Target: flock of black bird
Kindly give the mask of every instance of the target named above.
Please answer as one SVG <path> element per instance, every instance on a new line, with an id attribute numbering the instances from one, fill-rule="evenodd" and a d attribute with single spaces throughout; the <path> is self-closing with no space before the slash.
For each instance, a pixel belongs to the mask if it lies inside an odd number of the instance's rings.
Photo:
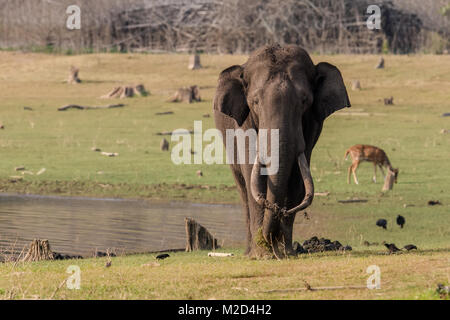
<path id="1" fill-rule="evenodd" d="M 402 249 L 400 249 L 393 243 L 389 243 L 383 242 L 383 243 L 388 250 L 390 254 L 402 251 Z M 396 223 L 401 227 L 399 228 L 403 228 L 406 222 L 406 220 L 403 216 L 399 215 L 398 215 L 396 219 Z M 387 223 L 388 223 L 386 219 L 378 219 L 376 223 L 377 226 L 382 228 L 386 230 L 387 228 Z M 409 245 L 405 245 L 403 249 L 407 250 L 408 251 L 413 250 L 417 250 L 417 246 L 416 246 L 412 244 L 407 244 Z M 365 244 L 366 243 L 370 245 L 366 240 Z"/>

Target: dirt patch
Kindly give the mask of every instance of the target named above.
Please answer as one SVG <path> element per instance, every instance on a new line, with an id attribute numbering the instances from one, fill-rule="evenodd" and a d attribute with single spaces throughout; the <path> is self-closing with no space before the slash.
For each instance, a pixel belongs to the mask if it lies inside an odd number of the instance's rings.
<path id="1" fill-rule="evenodd" d="M 353 247 L 347 246 L 349 245 L 344 246 L 338 241 L 332 241 L 328 239 L 322 238 L 318 238 L 315 236 L 308 240 L 304 241 L 301 246 L 298 242 L 294 242 L 294 249 L 297 254 L 311 253 L 330 251 L 351 251 Z"/>

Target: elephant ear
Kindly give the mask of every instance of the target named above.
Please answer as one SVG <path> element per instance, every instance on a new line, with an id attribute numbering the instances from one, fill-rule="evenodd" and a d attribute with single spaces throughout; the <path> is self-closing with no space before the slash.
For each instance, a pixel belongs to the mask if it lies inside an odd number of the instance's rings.
<path id="1" fill-rule="evenodd" d="M 214 101 L 214 109 L 219 111 L 235 119 L 239 126 L 242 126 L 249 113 L 249 109 L 244 91 L 243 80 L 242 81 L 243 68 L 240 66 L 233 66 L 221 72 L 219 77 L 218 84 Z"/>
<path id="2" fill-rule="evenodd" d="M 334 112 L 343 108 L 351 106 L 343 79 L 339 70 L 334 66 L 328 63 L 321 62 L 316 67 L 316 88 L 314 94 L 314 98 L 313 111 L 316 118 L 319 122 L 323 122 L 326 118 Z"/>

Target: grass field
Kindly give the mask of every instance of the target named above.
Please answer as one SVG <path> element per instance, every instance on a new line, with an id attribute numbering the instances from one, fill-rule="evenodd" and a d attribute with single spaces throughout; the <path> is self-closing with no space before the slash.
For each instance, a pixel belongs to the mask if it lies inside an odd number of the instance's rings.
<path id="1" fill-rule="evenodd" d="M 442 113 L 450 111 L 450 56 L 419 55 L 411 56 L 386 56 L 386 69 L 374 70 L 378 56 L 312 56 L 314 62 L 326 61 L 339 66 L 349 91 L 352 108 L 341 111 L 326 120 L 323 132 L 313 153 L 312 172 L 318 192 L 330 192 L 329 196 L 316 198 L 308 212 L 312 220 L 296 219 L 295 238 L 301 240 L 316 234 L 353 246 L 353 253 L 341 255 L 314 255 L 290 261 L 250 261 L 240 256 L 225 261 L 209 259 L 202 253 L 192 255 L 179 253 L 156 269 L 141 267 L 150 256 L 121 257 L 114 259 L 112 268 L 104 270 L 104 260 L 88 260 L 77 262 L 82 268 L 86 285 L 79 291 L 60 290 L 54 296 L 58 298 L 323 298 L 433 298 L 431 291 L 438 282 L 449 282 L 450 260 L 450 146 L 450 134 L 440 134 L 441 129 L 450 129 L 450 117 L 441 117 Z M 203 70 L 187 71 L 188 56 L 184 55 L 104 54 L 69 56 L 0 52 L 0 122 L 5 128 L 0 131 L 0 192 L 120 197 L 207 202 L 239 202 L 238 196 L 228 165 L 173 165 L 169 152 L 159 151 L 161 138 L 155 133 L 180 128 L 193 129 L 194 120 L 203 120 L 203 130 L 214 127 L 213 119 L 201 116 L 212 111 L 212 101 L 219 72 L 228 66 L 245 62 L 245 56 L 202 55 Z M 57 283 L 65 277 L 65 267 L 73 262 L 54 262 L 12 267 L 8 265 L 0 266 L 0 293 L 7 297 L 13 288 L 21 288 L 14 297 L 21 298 L 19 292 L 30 285 L 25 297 L 36 295 L 42 298 L 50 297 Z M 362 164 L 357 174 L 361 185 L 347 184 L 347 169 L 350 163 L 343 160 L 345 149 L 357 143 L 377 145 L 386 151 L 394 167 L 400 167 L 399 180 L 393 191 L 383 194 L 380 174 L 377 184 L 371 183 L 372 165 Z M 382 289 L 374 291 L 329 291 L 271 294 L 257 292 L 271 289 L 301 287 L 303 278 L 313 286 L 365 284 L 365 269 L 372 264 L 378 264 L 382 272 Z M 67 104 L 104 105 L 118 101 L 98 99 L 117 85 L 142 82 L 151 93 L 148 97 L 120 100 L 127 105 L 119 109 L 57 112 L 57 108 Z M 200 87 L 203 102 L 192 104 L 166 102 L 177 88 L 194 84 Z M 393 242 L 400 246 L 414 242 L 420 249 L 419 253 L 384 256 L 384 246 L 363 247 L 364 240 L 371 242 Z M 71 65 L 80 67 L 81 85 L 69 85 L 63 82 Z M 21 181 L 11 182 L 11 176 L 22 175 L 13 168 L 23 166 L 34 173 L 46 167 L 42 175 L 24 175 Z M 367 199 L 368 203 L 340 204 L 336 201 L 355 197 Z M 92 147 L 120 154 L 110 159 L 92 151 Z M 406 228 L 401 230 L 394 223 L 398 213 L 406 217 Z M 387 232 L 374 226 L 378 218 L 388 219 Z M 350 91 L 353 79 L 360 79 L 362 91 Z M 394 106 L 384 106 L 381 99 L 394 96 Z M 205 277 L 198 291 L 189 283 Z M 442 206 L 427 206 L 428 200 L 441 200 Z M 155 116 L 155 112 L 174 111 L 173 115 Z M 250 291 L 231 290 L 231 286 L 244 287 Z M 198 178 L 195 172 L 200 169 L 204 177 Z M 24 106 L 32 107 L 33 111 L 24 110 Z"/>

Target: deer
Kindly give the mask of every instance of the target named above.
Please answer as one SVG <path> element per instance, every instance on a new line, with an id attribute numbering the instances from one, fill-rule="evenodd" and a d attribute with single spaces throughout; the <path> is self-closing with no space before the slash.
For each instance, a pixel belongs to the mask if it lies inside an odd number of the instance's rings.
<path id="1" fill-rule="evenodd" d="M 356 175 L 356 171 L 360 163 L 364 161 L 372 162 L 374 166 L 374 171 L 373 182 L 376 183 L 376 173 L 377 165 L 381 171 L 384 178 L 385 178 L 383 167 L 387 168 L 388 172 L 394 174 L 394 180 L 396 184 L 399 171 L 399 168 L 393 168 L 384 150 L 374 146 L 358 144 L 351 147 L 345 152 L 344 160 L 346 160 L 350 154 L 352 162 L 348 170 L 348 184 L 352 183 L 350 177 L 353 172 L 354 183 L 358 185 L 359 183 Z"/>

